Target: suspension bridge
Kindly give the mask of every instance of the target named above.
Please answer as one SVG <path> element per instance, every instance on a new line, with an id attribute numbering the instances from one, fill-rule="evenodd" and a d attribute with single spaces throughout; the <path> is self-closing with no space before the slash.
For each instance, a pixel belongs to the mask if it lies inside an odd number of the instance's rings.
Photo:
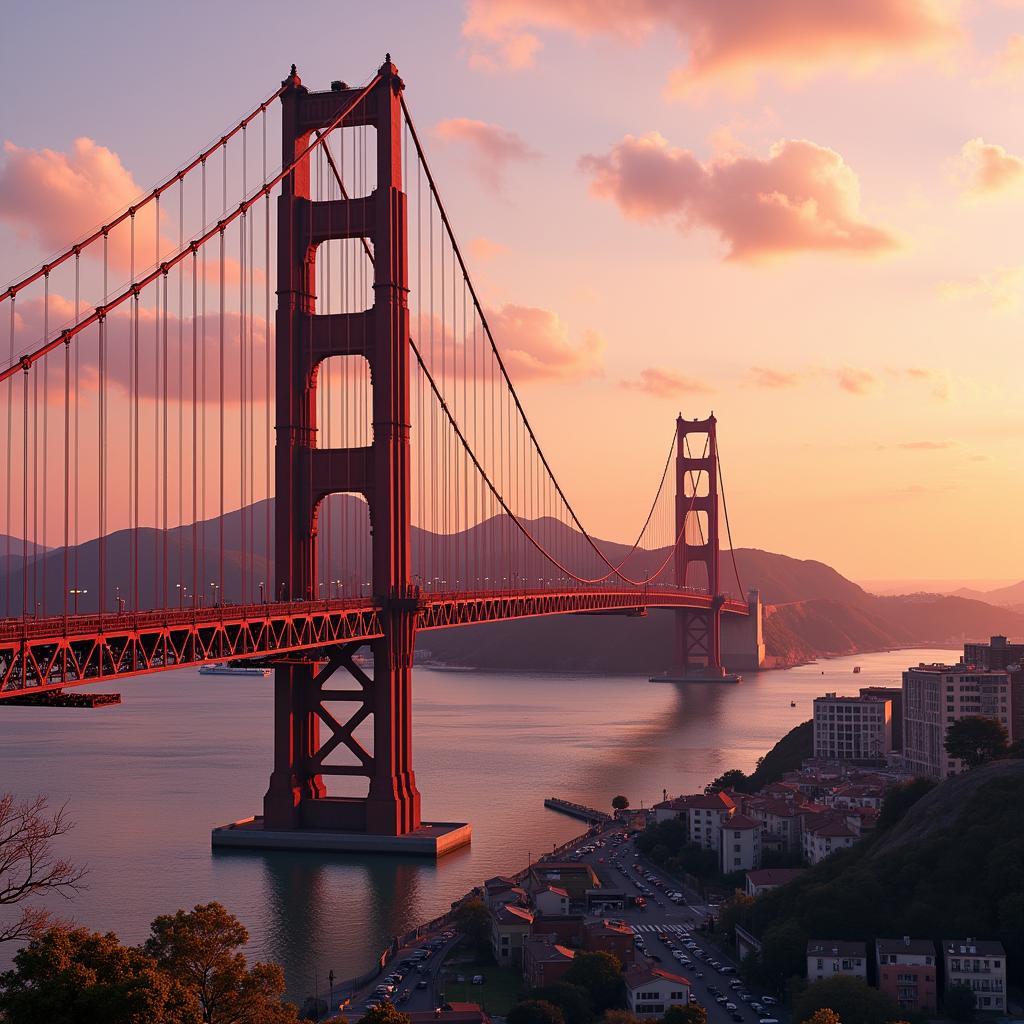
<path id="1" fill-rule="evenodd" d="M 715 418 L 675 421 L 648 512 L 625 553 L 593 538 L 560 485 L 514 385 L 516 363 L 492 332 L 407 105 L 402 81 L 389 56 L 367 83 L 310 92 L 294 69 L 274 92 L 149 193 L 0 293 L 8 312 L 9 348 L 0 376 L 4 528 L 0 543 L 0 705 L 72 705 L 74 686 L 236 659 L 274 669 L 274 761 L 261 815 L 214 832 L 214 843 L 377 849 L 408 840 L 407 849 L 437 853 L 469 840 L 468 826 L 424 824 L 412 763 L 411 682 L 418 632 L 549 614 L 644 614 L 653 607 L 675 611 L 675 676 L 721 676 L 721 618 L 752 614 L 732 556 L 735 593 L 725 588 L 720 570 L 720 509 L 731 549 Z M 346 794 L 328 794 L 324 777 L 342 779 Z M 272 162 L 270 139 L 281 139 L 280 163 Z"/>

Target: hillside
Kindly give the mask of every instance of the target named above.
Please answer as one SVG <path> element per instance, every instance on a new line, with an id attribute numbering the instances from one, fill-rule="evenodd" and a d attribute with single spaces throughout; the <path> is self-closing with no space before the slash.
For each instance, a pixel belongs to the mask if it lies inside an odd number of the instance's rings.
<path id="1" fill-rule="evenodd" d="M 972 936 L 998 939 L 1004 944 L 1011 978 L 1024 978 L 1024 828 L 1024 760 L 998 762 L 941 782 L 877 835 L 825 861 L 791 883 L 734 912 L 738 920 L 774 950 L 761 966 L 775 985 L 803 971 L 803 949 L 809 937 L 860 940 L 906 935 L 940 941 L 945 938 Z"/>
<path id="2" fill-rule="evenodd" d="M 730 559 L 723 556 L 722 587 L 736 594 L 754 587 L 765 602 L 765 640 L 770 665 L 789 665 L 824 656 L 926 644 L 959 643 L 963 636 L 1024 635 L 1024 613 L 962 597 L 920 594 L 903 597 L 881 597 L 870 594 L 826 564 L 743 547 L 735 552 L 740 587 Z M 672 615 L 654 611 L 644 619 L 583 616 L 533 619 L 423 634 L 418 645 L 444 662 L 492 669 L 662 673 L 672 660 Z M 424 580 L 438 575 L 467 578 L 478 572 L 481 552 L 490 558 L 482 572 L 497 579 L 515 565 L 518 579 L 549 579 L 552 569 L 508 519 L 499 516 L 458 535 L 440 536 L 412 529 L 413 571 Z M 366 504 L 348 495 L 334 495 L 320 510 L 320 549 L 337 553 L 329 577 L 343 576 L 347 594 L 369 561 Z M 255 599 L 257 581 L 272 579 L 273 530 L 268 554 L 265 529 L 273 516 L 273 502 L 263 502 L 226 514 L 223 521 L 225 578 L 222 593 L 228 601 L 239 600 L 242 570 L 241 537 L 246 534 L 254 540 L 250 585 Z M 192 579 L 192 526 L 167 531 L 167 594 L 154 589 L 164 544 L 163 532 L 150 528 L 141 529 L 139 578 L 143 605 L 178 604 L 177 583 Z M 63 607 L 64 552 L 53 548 L 30 562 L 30 602 L 46 597 L 44 612 L 59 613 Z M 108 608 L 114 595 L 131 593 L 131 533 L 122 530 L 106 538 Z M 592 551 L 585 555 L 578 535 L 557 520 L 546 518 L 531 522 L 531 529 L 552 551 L 576 551 L 583 570 L 599 576 L 601 565 Z M 87 593 L 79 604 L 82 612 L 96 610 L 99 543 L 90 539 L 70 555 Z M 197 525 L 200 576 L 208 581 L 220 558 L 220 519 L 211 519 Z M 22 591 L 20 541 L 14 539 L 9 566 L 3 563 L 4 538 L 0 536 L 0 588 L 11 593 L 17 615 Z M 653 571 L 666 560 L 664 550 L 634 552 L 626 566 L 637 578 Z M 598 541 L 607 558 L 620 562 L 630 551 L 625 545 Z M 338 551 L 362 551 L 355 568 L 338 565 Z"/>
<path id="3" fill-rule="evenodd" d="M 982 601 L 991 604 L 1009 607 L 1024 606 L 1024 580 L 1011 585 L 987 591 L 981 591 L 968 588 L 962 588 L 953 592 L 953 596 L 969 598 Z"/>

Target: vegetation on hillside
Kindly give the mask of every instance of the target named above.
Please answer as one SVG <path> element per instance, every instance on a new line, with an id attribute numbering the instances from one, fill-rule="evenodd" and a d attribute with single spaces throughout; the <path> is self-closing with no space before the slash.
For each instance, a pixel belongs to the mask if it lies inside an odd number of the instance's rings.
<path id="1" fill-rule="evenodd" d="M 813 722 L 809 720 L 793 728 L 776 743 L 767 754 L 758 759 L 754 772 L 749 776 L 737 769 L 730 769 L 705 787 L 705 793 L 715 793 L 727 787 L 745 793 L 754 793 L 772 783 L 779 781 L 786 772 L 799 769 L 803 761 L 813 756 Z"/>
<path id="2" fill-rule="evenodd" d="M 938 941 L 953 936 L 976 936 L 997 939 L 1005 946 L 1011 976 L 1024 977 L 1024 838 L 1024 761 L 1000 761 L 933 786 L 919 781 L 893 790 L 885 801 L 876 834 L 853 847 L 837 853 L 788 884 L 755 900 L 736 900 L 723 914 L 723 925 L 741 924 L 763 940 L 765 952 L 743 964 L 750 980 L 781 990 L 789 978 L 803 974 L 806 942 L 811 938 L 867 941 L 906 934 Z"/>

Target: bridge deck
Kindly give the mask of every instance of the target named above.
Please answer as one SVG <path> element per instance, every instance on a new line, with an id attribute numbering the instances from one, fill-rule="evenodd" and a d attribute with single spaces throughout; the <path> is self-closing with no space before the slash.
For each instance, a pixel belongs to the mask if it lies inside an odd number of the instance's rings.
<path id="1" fill-rule="evenodd" d="M 123 677 L 240 658 L 278 657 L 352 642 L 369 641 L 382 636 L 382 605 L 370 598 L 304 602 L 282 602 L 99 615 L 91 614 L 0 620 L 0 700 Z M 591 589 L 570 591 L 538 590 L 422 594 L 414 599 L 420 631 L 545 615 L 641 611 L 651 608 L 710 609 L 714 600 L 708 593 L 687 589 L 657 589 L 639 590 Z M 722 612 L 747 615 L 747 603 L 725 598 Z"/>

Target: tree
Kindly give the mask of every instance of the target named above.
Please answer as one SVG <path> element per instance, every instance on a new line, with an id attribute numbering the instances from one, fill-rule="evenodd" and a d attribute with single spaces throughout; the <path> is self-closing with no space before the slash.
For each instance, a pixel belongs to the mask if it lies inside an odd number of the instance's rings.
<path id="1" fill-rule="evenodd" d="M 601 1019 L 601 1024 L 639 1024 L 639 1019 L 627 1010 L 617 1009 L 610 1009 L 605 1011 Z"/>
<path id="2" fill-rule="evenodd" d="M 920 777 L 903 784 L 892 787 L 885 795 L 879 815 L 877 826 L 877 830 L 881 832 L 894 826 L 902 819 L 910 808 L 937 785 L 935 780 L 925 777 Z"/>
<path id="3" fill-rule="evenodd" d="M 15 955 L 13 969 L 0 976 L 0 1018 L 9 1021 L 45 1021 L 49 1024 L 171 1024 L 179 1018 L 168 1011 L 171 984 L 151 957 L 138 949 L 122 946 L 116 935 L 55 926 L 32 940 Z"/>
<path id="4" fill-rule="evenodd" d="M 589 994 L 591 1002 L 596 1012 L 600 1013 L 607 1009 L 623 1007 L 625 1002 L 625 987 L 621 962 L 614 956 L 605 952 L 590 952 L 578 951 L 564 976 L 564 981 L 579 987 Z"/>
<path id="5" fill-rule="evenodd" d="M 589 1024 L 594 1015 L 588 993 L 576 985 L 561 981 L 545 987 L 535 989 L 529 993 L 528 999 L 547 1002 L 559 1009 L 562 1013 L 566 1024 Z"/>
<path id="6" fill-rule="evenodd" d="M 662 1018 L 662 1024 L 707 1024 L 707 1012 L 704 1006 L 695 1005 L 672 1005 L 667 1009 Z"/>
<path id="7" fill-rule="evenodd" d="M 899 1019 L 901 1011 L 895 1001 L 883 993 L 869 986 L 859 978 L 847 975 L 838 975 L 812 984 L 794 1001 L 793 1018 L 798 1021 L 809 1021 L 818 1010 L 829 1009 L 845 1024 L 884 1024 Z"/>
<path id="8" fill-rule="evenodd" d="M 748 782 L 748 777 L 744 772 L 738 769 L 729 769 L 710 783 L 706 785 L 704 791 L 706 795 L 711 795 L 725 789 L 730 788 L 743 791 Z"/>
<path id="9" fill-rule="evenodd" d="M 801 1024 L 842 1024 L 838 1015 L 834 1010 L 826 1008 L 816 1010 L 806 1021 Z M 890 1022 L 890 1024 L 896 1024 L 896 1022 Z"/>
<path id="10" fill-rule="evenodd" d="M 378 1005 L 369 1009 L 359 1019 L 357 1024 L 410 1024 L 411 1018 L 397 1009 L 394 1005 L 388 1002 L 383 1002 Z"/>
<path id="11" fill-rule="evenodd" d="M 485 903 L 479 897 L 464 901 L 460 906 L 456 915 L 456 928 L 479 950 L 489 949 L 491 936 L 491 920 L 490 913 Z"/>
<path id="12" fill-rule="evenodd" d="M 218 902 L 197 906 L 191 911 L 179 910 L 176 914 L 157 917 L 152 923 L 150 936 L 143 948 L 172 983 L 176 995 L 187 1012 L 206 1024 L 284 1024 L 298 1020 L 294 1006 L 280 1002 L 284 989 L 284 974 L 279 964 L 257 963 L 250 968 L 239 949 L 249 940 L 245 927 Z"/>
<path id="13" fill-rule="evenodd" d="M 616 810 L 626 810 L 630 805 L 629 799 L 623 795 L 616 795 L 612 801 L 612 807 Z"/>
<path id="14" fill-rule="evenodd" d="M 943 1002 L 943 1008 L 947 1016 L 955 1021 L 966 1022 L 973 1021 L 975 1014 L 975 995 L 970 986 L 960 983 L 948 986 Z"/>
<path id="15" fill-rule="evenodd" d="M 524 1000 L 511 1007 L 506 1017 L 507 1024 L 565 1024 L 565 1019 L 561 1011 L 550 1003 L 543 1000 Z"/>
<path id="16" fill-rule="evenodd" d="M 80 889 L 84 872 L 56 855 L 53 849 L 53 840 L 67 833 L 73 826 L 63 806 L 51 814 L 46 796 L 38 796 L 30 800 L 19 801 L 9 792 L 0 795 L 0 907 L 19 904 L 33 896 L 55 892 L 68 899 Z M 39 907 L 23 907 L 16 921 L 0 927 L 0 941 L 22 941 L 42 933 L 50 921 L 49 914 Z"/>
<path id="17" fill-rule="evenodd" d="M 948 756 L 962 760 L 969 767 L 974 767 L 1005 755 L 1008 749 L 1009 743 L 1007 730 L 997 719 L 978 716 L 971 716 L 957 720 L 949 725 L 944 743 Z"/>

